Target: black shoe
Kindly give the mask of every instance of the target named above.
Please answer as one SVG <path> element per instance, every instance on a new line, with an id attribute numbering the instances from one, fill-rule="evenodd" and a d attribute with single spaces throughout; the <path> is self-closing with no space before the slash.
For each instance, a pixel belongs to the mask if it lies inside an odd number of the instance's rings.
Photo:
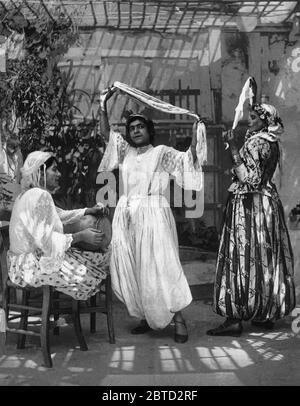
<path id="1" fill-rule="evenodd" d="M 238 337 L 242 334 L 243 330 L 242 323 L 239 321 L 234 321 L 226 320 L 225 322 L 216 328 L 208 330 L 205 334 L 212 336 L 231 336 Z"/>
<path id="2" fill-rule="evenodd" d="M 143 334 L 153 329 L 149 326 L 146 320 L 142 320 L 139 325 L 131 330 L 131 334 Z"/>
<path id="3" fill-rule="evenodd" d="M 188 339 L 188 334 L 180 334 L 176 333 L 176 324 L 179 324 L 177 323 L 184 325 L 186 329 L 186 326 L 185 321 L 181 320 L 180 321 L 174 320 L 175 325 L 175 329 L 174 338 L 175 342 L 180 343 L 185 343 Z"/>
<path id="4" fill-rule="evenodd" d="M 253 326 L 258 327 L 264 330 L 273 330 L 274 326 L 274 322 L 270 321 L 271 320 L 262 321 L 258 321 L 252 320 L 251 323 Z"/>

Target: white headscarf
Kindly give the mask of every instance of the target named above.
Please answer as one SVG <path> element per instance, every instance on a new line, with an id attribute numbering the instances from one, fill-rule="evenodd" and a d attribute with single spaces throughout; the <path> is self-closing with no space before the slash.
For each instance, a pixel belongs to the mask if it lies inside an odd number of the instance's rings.
<path id="1" fill-rule="evenodd" d="M 21 170 L 22 177 L 21 180 L 21 186 L 22 192 L 32 187 L 40 187 L 41 169 L 42 164 L 43 166 L 44 180 L 44 186 L 46 189 L 46 167 L 45 163 L 50 157 L 54 156 L 52 152 L 38 151 L 34 151 L 28 155 Z"/>
<path id="2" fill-rule="evenodd" d="M 263 131 L 258 133 L 250 138 L 257 137 L 261 137 L 271 142 L 278 142 L 279 152 L 278 164 L 279 172 L 279 187 L 281 187 L 283 171 L 282 158 L 283 154 L 282 153 L 282 148 L 280 136 L 284 131 L 284 127 L 281 119 L 277 110 L 273 105 L 264 103 L 257 103 L 252 106 L 252 108 L 266 124 L 267 128 L 266 127 L 267 131 Z"/>
<path id="3" fill-rule="evenodd" d="M 255 104 L 251 107 L 267 125 L 267 131 L 269 135 L 271 142 L 279 141 L 280 137 L 284 130 L 282 121 L 277 110 L 273 105 L 264 103 Z"/>

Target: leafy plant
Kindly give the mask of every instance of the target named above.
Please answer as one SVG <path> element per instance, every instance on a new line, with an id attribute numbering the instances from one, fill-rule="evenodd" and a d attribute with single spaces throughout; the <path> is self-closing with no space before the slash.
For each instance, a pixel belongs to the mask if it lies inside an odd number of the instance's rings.
<path id="1" fill-rule="evenodd" d="M 205 221 L 197 219 L 193 221 L 187 218 L 185 221 L 177 224 L 177 228 L 179 243 L 180 245 L 187 246 L 197 247 L 205 250 L 212 251 L 216 251 L 218 247 L 218 234 L 215 226 L 206 226 Z"/>
<path id="2" fill-rule="evenodd" d="M 81 90 L 73 89 L 72 64 L 67 72 L 58 69 L 58 63 L 61 57 L 78 38 L 77 30 L 70 18 L 65 16 L 60 8 L 54 9 L 52 16 L 48 14 L 41 8 L 37 9 L 38 19 L 27 21 L 20 9 L 16 8 L 9 10 L 1 6 L 0 11 L 1 20 L 0 29 L 0 34 L 10 37 L 14 31 L 24 34 L 23 48 L 25 52 L 23 57 L 8 61 L 7 72 L 0 74 L 0 119 L 5 122 L 10 122 L 10 126 L 18 127 L 22 151 L 24 158 L 33 150 L 42 149 L 55 151 L 63 175 L 62 190 L 61 194 L 70 196 L 76 205 L 86 204 L 86 200 L 91 200 L 95 194 L 95 175 L 92 176 L 91 166 L 96 171 L 102 157 L 103 144 L 100 136 L 97 132 L 97 120 L 88 121 L 84 120 L 79 121 L 74 119 L 75 103 L 76 97 Z"/>

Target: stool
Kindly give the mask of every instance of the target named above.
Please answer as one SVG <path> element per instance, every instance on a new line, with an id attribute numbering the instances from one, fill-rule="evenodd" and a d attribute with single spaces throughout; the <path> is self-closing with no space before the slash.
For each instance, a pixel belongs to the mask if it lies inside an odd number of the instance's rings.
<path id="1" fill-rule="evenodd" d="M 9 280 L 6 257 L 9 244 L 8 226 L 0 229 L 2 238 L 0 238 L 0 254 L 3 296 L 2 304 L 6 315 L 7 326 L 6 331 L 18 334 L 17 348 L 21 349 L 25 347 L 26 335 L 36 336 L 40 337 L 42 353 L 45 366 L 49 368 L 53 366 L 50 351 L 49 333 L 50 329 L 50 315 L 56 313 L 53 296 L 54 294 L 54 288 L 46 285 L 39 288 L 27 287 L 23 288 L 14 284 Z M 80 349 L 85 352 L 88 348 L 82 333 L 80 319 L 80 306 L 77 300 L 70 298 L 72 305 L 71 311 L 75 333 L 79 343 Z M 29 324 L 38 324 L 35 322 L 29 322 L 28 318 L 32 316 L 41 316 L 41 324 L 39 333 L 28 329 Z M 9 324 L 12 320 L 20 318 L 19 328 L 10 328 Z M 11 291 L 13 289 L 22 295 L 15 294 L 16 300 L 11 301 Z M 15 310 L 20 313 L 17 315 L 10 315 L 10 310 Z"/>

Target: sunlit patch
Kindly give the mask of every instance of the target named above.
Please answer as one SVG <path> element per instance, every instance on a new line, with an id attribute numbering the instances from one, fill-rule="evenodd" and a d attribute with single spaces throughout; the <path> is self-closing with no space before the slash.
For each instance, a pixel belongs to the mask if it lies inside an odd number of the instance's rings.
<path id="1" fill-rule="evenodd" d="M 71 372 L 79 373 L 87 371 L 86 370 L 86 369 L 82 367 L 70 367 L 67 369 Z"/>
<path id="2" fill-rule="evenodd" d="M 205 347 L 196 347 L 196 351 L 198 352 L 199 357 L 202 364 L 209 369 L 214 370 L 220 369 L 217 363 L 211 353 L 209 349 Z"/>
<path id="3" fill-rule="evenodd" d="M 276 96 L 282 99 L 285 99 L 285 92 L 284 92 L 282 80 L 280 80 L 277 87 L 275 91 Z"/>
<path id="4" fill-rule="evenodd" d="M 276 361 L 281 361 L 284 359 L 284 355 L 279 353 L 276 349 L 271 348 L 268 346 L 266 346 L 266 342 L 265 341 L 247 340 L 251 347 L 261 356 L 263 360 Z"/>
<path id="5" fill-rule="evenodd" d="M 242 349 L 238 349 L 230 347 L 223 347 L 224 351 L 230 358 L 230 359 L 236 367 L 242 368 L 247 367 L 254 364 L 254 362 L 250 357 L 246 351 Z"/>
<path id="6" fill-rule="evenodd" d="M 233 340 L 232 343 L 233 346 L 237 348 L 242 348 L 241 344 L 236 340 Z"/>
<path id="7" fill-rule="evenodd" d="M 59 385 L 62 386 L 81 386 L 78 384 L 76 384 L 68 382 L 60 382 Z"/>
<path id="8" fill-rule="evenodd" d="M 37 370 L 40 372 L 44 372 L 49 371 L 49 368 L 43 366 L 39 366 L 38 368 L 37 366 Z"/>
<path id="9" fill-rule="evenodd" d="M 21 367 L 22 363 L 24 360 L 24 358 L 20 358 L 15 356 L 9 356 L 5 358 L 4 359 L 1 364 L 1 367 L 4 368 L 17 368 Z"/>
<path id="10" fill-rule="evenodd" d="M 64 360 L 62 364 L 62 367 L 66 367 L 70 360 L 73 354 L 74 350 L 75 349 L 70 349 L 67 353 Z"/>
<path id="11" fill-rule="evenodd" d="M 218 369 L 225 370 L 235 370 L 238 368 L 230 357 L 226 355 L 221 355 L 223 356 L 218 356 L 214 358 L 218 366 Z"/>
<path id="12" fill-rule="evenodd" d="M 112 356 L 111 360 L 109 364 L 109 367 L 113 368 L 117 368 L 126 371 L 132 371 L 134 367 L 135 351 L 135 346 L 132 346 L 128 347 L 118 347 L 114 352 Z"/>
<path id="13" fill-rule="evenodd" d="M 239 368 L 247 367 L 254 364 L 254 361 L 250 357 L 246 351 L 242 349 L 241 344 L 234 340 L 232 344 L 235 347 L 215 347 L 210 350 L 210 349 L 203 347 L 197 347 L 196 349 L 199 355 L 201 363 L 203 363 L 207 367 L 212 370 L 235 370 Z"/>
<path id="14" fill-rule="evenodd" d="M 160 360 L 161 366 L 161 370 L 164 372 L 181 372 L 179 371 L 191 372 L 195 371 L 195 369 L 190 361 L 182 357 L 182 353 L 178 348 L 165 346 L 160 346 L 159 349 Z"/>
<path id="15" fill-rule="evenodd" d="M 266 333 L 262 336 L 265 338 L 271 340 L 275 340 L 282 339 L 282 333 L 280 332 L 272 332 L 270 333 Z"/>
<path id="16" fill-rule="evenodd" d="M 254 348 L 260 347 L 264 345 L 266 343 L 263 341 L 251 340 L 247 340 L 248 343 Z"/>
<path id="17" fill-rule="evenodd" d="M 31 368 L 35 369 L 38 365 L 37 363 L 32 360 L 28 360 L 24 363 L 24 367 L 27 368 Z"/>
<path id="18" fill-rule="evenodd" d="M 283 354 L 278 354 L 274 356 L 273 355 L 272 361 L 282 361 L 284 358 Z"/>

